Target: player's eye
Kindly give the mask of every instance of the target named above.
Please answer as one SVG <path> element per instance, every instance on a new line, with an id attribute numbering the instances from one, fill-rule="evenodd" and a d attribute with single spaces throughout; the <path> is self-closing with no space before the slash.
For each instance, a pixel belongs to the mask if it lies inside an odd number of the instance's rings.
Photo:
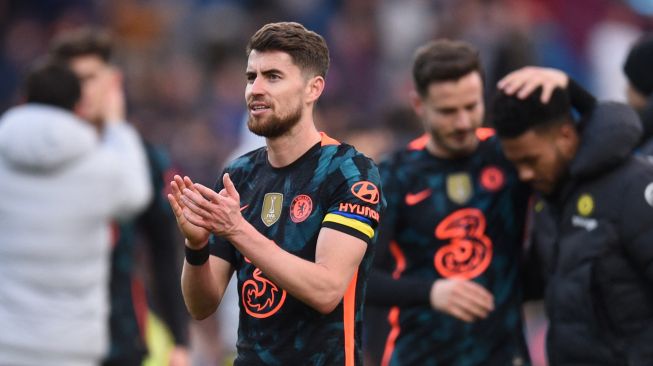
<path id="1" fill-rule="evenodd" d="M 468 111 L 472 111 L 476 108 L 477 104 L 478 103 L 474 103 L 470 104 L 464 107 Z"/>
<path id="2" fill-rule="evenodd" d="M 443 115 L 452 115 L 456 113 L 456 109 L 452 108 L 446 108 L 442 109 L 439 109 L 438 112 Z"/>

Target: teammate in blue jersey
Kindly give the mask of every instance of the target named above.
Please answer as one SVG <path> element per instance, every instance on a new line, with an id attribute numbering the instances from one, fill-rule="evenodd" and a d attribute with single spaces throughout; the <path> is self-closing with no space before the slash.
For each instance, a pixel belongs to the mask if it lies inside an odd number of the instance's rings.
<path id="1" fill-rule="evenodd" d="M 237 275 L 240 313 L 236 365 L 362 365 L 361 338 L 363 295 L 371 261 L 372 247 L 384 201 L 381 195 L 379 173 L 373 162 L 348 145 L 339 143 L 316 130 L 313 119 L 313 108 L 324 88 L 329 59 L 326 45 L 322 37 L 296 23 L 272 23 L 261 28 L 250 40 L 248 51 L 246 98 L 249 114 L 248 126 L 251 131 L 266 138 L 266 146 L 237 159 L 228 166 L 214 190 L 177 176 L 171 184 L 173 192 L 169 197 L 180 228 L 186 238 L 186 257 L 182 277 L 182 288 L 188 309 L 195 318 L 201 319 L 215 312 L 234 269 Z"/>
<path id="2" fill-rule="evenodd" d="M 426 134 L 380 164 L 382 183 L 388 206 L 380 227 L 377 257 L 368 290 L 368 305 L 388 306 L 389 331 L 385 335 L 385 348 L 376 355 L 382 365 L 530 365 L 521 316 L 520 260 L 530 189 L 519 181 L 516 171 L 503 155 L 492 130 L 481 127 L 484 116 L 483 75 L 477 51 L 462 41 L 437 40 L 422 47 L 416 52 L 413 71 L 416 89 L 411 98 L 415 111 L 422 121 Z"/>

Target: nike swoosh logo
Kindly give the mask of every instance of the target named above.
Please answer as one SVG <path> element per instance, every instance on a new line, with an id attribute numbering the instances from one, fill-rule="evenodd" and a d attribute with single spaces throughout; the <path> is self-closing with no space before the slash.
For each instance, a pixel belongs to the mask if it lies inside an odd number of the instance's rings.
<path id="1" fill-rule="evenodd" d="M 246 209 L 249 205 L 249 204 L 242 206 L 240 209 L 241 212 Z"/>
<path id="2" fill-rule="evenodd" d="M 427 198 L 431 196 L 432 192 L 431 189 L 425 189 L 425 190 L 415 193 L 407 193 L 405 197 L 405 203 L 409 206 L 413 206 L 419 203 Z"/>

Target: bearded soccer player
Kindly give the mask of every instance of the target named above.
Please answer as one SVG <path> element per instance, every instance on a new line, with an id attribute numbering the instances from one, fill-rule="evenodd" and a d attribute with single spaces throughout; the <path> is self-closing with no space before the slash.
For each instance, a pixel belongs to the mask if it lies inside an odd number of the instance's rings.
<path id="1" fill-rule="evenodd" d="M 394 154 L 379 166 L 388 206 L 380 227 L 377 265 L 370 279 L 367 304 L 389 306 L 388 320 L 390 328 L 383 353 L 378 355 L 383 365 L 528 365 L 529 361 L 521 317 L 520 256 L 530 189 L 519 181 L 515 170 L 502 153 L 492 130 L 481 127 L 484 115 L 483 75 L 477 51 L 464 42 L 440 40 L 431 42 L 417 50 L 413 67 L 413 74 L 416 90 L 411 97 L 414 110 L 423 123 L 426 134 Z"/>
<path id="2" fill-rule="evenodd" d="M 236 365 L 361 365 L 362 294 L 371 263 L 371 250 L 381 209 L 385 205 L 379 189 L 380 176 L 373 162 L 348 145 L 340 143 L 317 131 L 313 119 L 314 106 L 324 88 L 329 61 L 328 50 L 322 37 L 296 23 L 271 23 L 258 30 L 248 43 L 247 83 L 245 95 L 249 112 L 248 125 L 251 131 L 266 138 L 266 146 L 238 158 L 229 165 L 214 190 L 177 176 L 171 184 L 173 191 L 169 198 L 186 241 L 186 257 L 182 277 L 184 299 L 192 316 L 200 320 L 215 312 L 234 269 L 237 275 L 240 312 Z"/>

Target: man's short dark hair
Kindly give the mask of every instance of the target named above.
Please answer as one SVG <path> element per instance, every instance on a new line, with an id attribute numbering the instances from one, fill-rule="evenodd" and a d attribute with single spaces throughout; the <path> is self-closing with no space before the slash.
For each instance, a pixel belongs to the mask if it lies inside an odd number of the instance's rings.
<path id="1" fill-rule="evenodd" d="M 632 86 L 642 94 L 647 97 L 653 94 L 653 32 L 644 36 L 633 45 L 628 54 L 623 67 L 624 72 Z"/>
<path id="2" fill-rule="evenodd" d="M 445 39 L 432 41 L 417 49 L 415 53 L 412 73 L 417 92 L 422 96 L 426 96 L 430 84 L 436 82 L 451 81 L 455 81 L 476 70 L 482 78 L 483 72 L 478 51 L 467 43 L 460 41 L 456 41 Z"/>
<path id="3" fill-rule="evenodd" d="M 324 38 L 315 32 L 307 30 L 305 27 L 298 23 L 292 22 L 281 22 L 277 23 L 270 23 L 264 26 L 255 33 L 251 38 L 247 46 L 246 51 L 248 56 L 252 50 L 261 51 L 281 51 L 289 54 L 292 58 L 294 63 L 303 71 L 307 71 L 314 75 L 325 77 L 329 67 L 329 52 Z"/>
<path id="4" fill-rule="evenodd" d="M 97 56 L 105 62 L 109 62 L 112 55 L 112 41 L 109 33 L 103 30 L 89 27 L 90 28 L 82 28 L 75 30 L 62 33 L 54 39 L 50 48 L 50 53 L 52 57 L 68 62 L 73 58 L 81 56 Z"/>
<path id="5" fill-rule="evenodd" d="M 26 79 L 26 98 L 28 103 L 39 103 L 58 107 L 72 111 L 81 98 L 81 87 L 79 78 L 76 75 L 67 65 L 62 62 L 48 58 L 37 62 L 30 70 Z"/>
<path id="6" fill-rule="evenodd" d="M 552 94 L 548 103 L 544 104 L 540 101 L 542 89 L 540 86 L 532 92 L 527 98 L 523 99 L 505 94 L 501 91 L 498 92 L 493 103 L 493 124 L 498 136 L 505 138 L 513 138 L 521 135 L 529 130 L 536 129 L 545 129 L 551 126 L 562 123 L 567 123 L 572 121 L 569 95 L 567 91 L 557 87 Z"/>

